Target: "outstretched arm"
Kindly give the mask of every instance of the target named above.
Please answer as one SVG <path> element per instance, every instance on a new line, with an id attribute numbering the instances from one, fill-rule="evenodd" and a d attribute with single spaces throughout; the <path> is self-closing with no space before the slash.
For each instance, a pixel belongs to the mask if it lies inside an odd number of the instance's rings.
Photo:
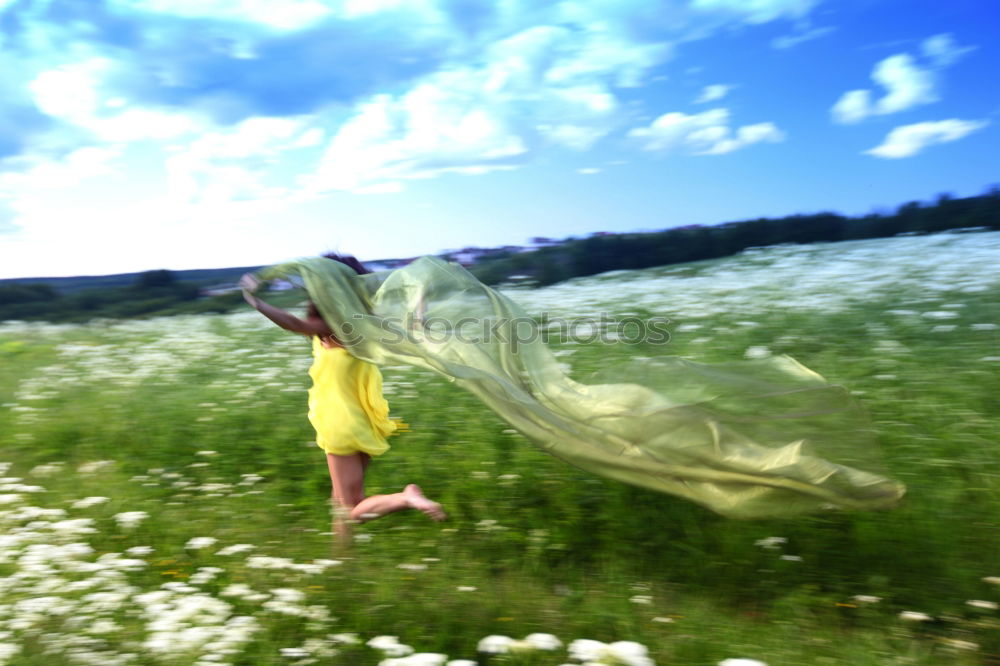
<path id="1" fill-rule="evenodd" d="M 241 278 L 239 285 L 243 290 L 244 299 L 253 307 L 270 320 L 283 329 L 304 335 L 325 337 L 330 336 L 332 332 L 327 324 L 321 319 L 315 318 L 301 319 L 282 309 L 271 305 L 254 296 L 254 292 L 260 287 L 260 282 L 253 274 L 247 273 Z"/>

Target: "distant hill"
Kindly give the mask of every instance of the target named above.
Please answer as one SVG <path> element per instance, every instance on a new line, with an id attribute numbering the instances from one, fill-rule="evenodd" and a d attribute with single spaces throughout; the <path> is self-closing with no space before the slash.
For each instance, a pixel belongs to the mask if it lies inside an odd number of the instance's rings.
<path id="1" fill-rule="evenodd" d="M 86 290 L 95 289 L 121 288 L 133 285 L 143 272 L 126 273 L 98 276 L 43 277 L 0 279 L 0 285 L 21 284 L 47 284 L 62 294 L 70 294 Z M 212 269 L 198 269 L 170 271 L 178 281 L 194 283 L 201 286 L 230 283 L 235 284 L 244 273 L 258 270 L 261 266 L 249 266 Z"/>
<path id="2" fill-rule="evenodd" d="M 18 284 L 45 284 L 51 286 L 60 294 L 67 295 L 86 290 L 128 287 L 134 284 L 139 276 L 148 271 L 92 276 L 48 277 L 36 277 L 0 279 L 0 286 Z M 169 270 L 178 282 L 193 283 L 200 287 L 206 287 L 220 285 L 235 285 L 244 273 L 257 271 L 264 266 L 245 266 L 211 269 Z M 404 264 L 413 259 L 382 259 L 363 262 L 373 270 L 383 270 Z"/>

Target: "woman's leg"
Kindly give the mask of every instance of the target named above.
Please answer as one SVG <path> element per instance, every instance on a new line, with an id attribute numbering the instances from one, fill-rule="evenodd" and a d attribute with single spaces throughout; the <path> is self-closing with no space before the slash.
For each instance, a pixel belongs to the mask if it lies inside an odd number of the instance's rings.
<path id="1" fill-rule="evenodd" d="M 350 537 L 350 529 L 347 521 L 351 511 L 364 497 L 363 487 L 364 479 L 364 470 L 367 463 L 361 454 L 343 456 L 327 454 L 328 467 L 332 484 L 332 491 L 331 495 L 333 512 L 332 525 L 332 530 L 340 540 L 342 544 L 346 544 Z"/>
<path id="2" fill-rule="evenodd" d="M 363 453 L 347 455 L 326 454 L 333 488 L 333 500 L 350 519 L 362 521 L 374 519 L 390 513 L 406 509 L 417 509 L 436 520 L 443 520 L 446 516 L 439 504 L 426 498 L 418 486 L 410 483 L 402 492 L 368 497 L 364 496 L 364 472 L 370 460 L 370 456 Z M 334 531 L 343 534 L 346 524 L 341 521 L 342 527 Z"/>

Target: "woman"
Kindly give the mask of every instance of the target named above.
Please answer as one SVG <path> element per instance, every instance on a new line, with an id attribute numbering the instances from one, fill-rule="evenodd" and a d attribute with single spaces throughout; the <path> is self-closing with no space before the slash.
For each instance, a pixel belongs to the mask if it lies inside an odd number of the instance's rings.
<path id="1" fill-rule="evenodd" d="M 317 444 L 325 451 L 332 484 L 332 496 L 335 506 L 335 532 L 345 538 L 348 533 L 345 517 L 359 521 L 371 520 L 400 510 L 415 509 L 438 521 L 447 518 L 439 504 L 425 497 L 417 485 L 409 484 L 401 492 L 384 495 L 364 496 L 364 473 L 373 456 L 380 455 L 390 448 L 385 438 L 398 428 L 397 423 L 388 417 L 388 405 L 382 394 L 382 377 L 377 367 L 349 354 L 311 301 L 304 319 L 262 301 L 254 295 L 262 283 L 249 272 L 242 277 L 239 284 L 248 303 L 282 329 L 312 337 L 314 362 L 310 370 L 313 385 L 309 393 L 309 418 L 317 432 Z M 345 264 L 359 274 L 371 273 L 354 257 L 329 254 L 325 258 Z"/>

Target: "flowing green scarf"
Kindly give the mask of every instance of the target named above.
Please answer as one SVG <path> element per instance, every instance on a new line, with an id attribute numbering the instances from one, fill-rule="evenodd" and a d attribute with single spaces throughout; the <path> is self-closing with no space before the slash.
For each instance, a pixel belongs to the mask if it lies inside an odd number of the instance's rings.
<path id="1" fill-rule="evenodd" d="M 593 377 L 602 383 L 580 383 L 569 378 L 539 335 L 537 323 L 511 299 L 481 283 L 459 265 L 426 256 L 396 270 L 360 275 L 341 263 L 323 258 L 305 259 L 269 268 L 261 276 L 267 280 L 297 276 L 327 323 L 353 356 L 375 364 L 405 364 L 430 369 L 475 395 L 523 435 L 554 456 L 592 473 L 689 499 L 728 517 L 751 518 L 787 516 L 824 509 L 885 509 L 894 506 L 906 490 L 899 482 L 850 466 L 864 460 L 868 443 L 848 393 L 786 356 L 721 365 L 699 364 L 671 357 L 637 359 L 611 367 Z"/>

